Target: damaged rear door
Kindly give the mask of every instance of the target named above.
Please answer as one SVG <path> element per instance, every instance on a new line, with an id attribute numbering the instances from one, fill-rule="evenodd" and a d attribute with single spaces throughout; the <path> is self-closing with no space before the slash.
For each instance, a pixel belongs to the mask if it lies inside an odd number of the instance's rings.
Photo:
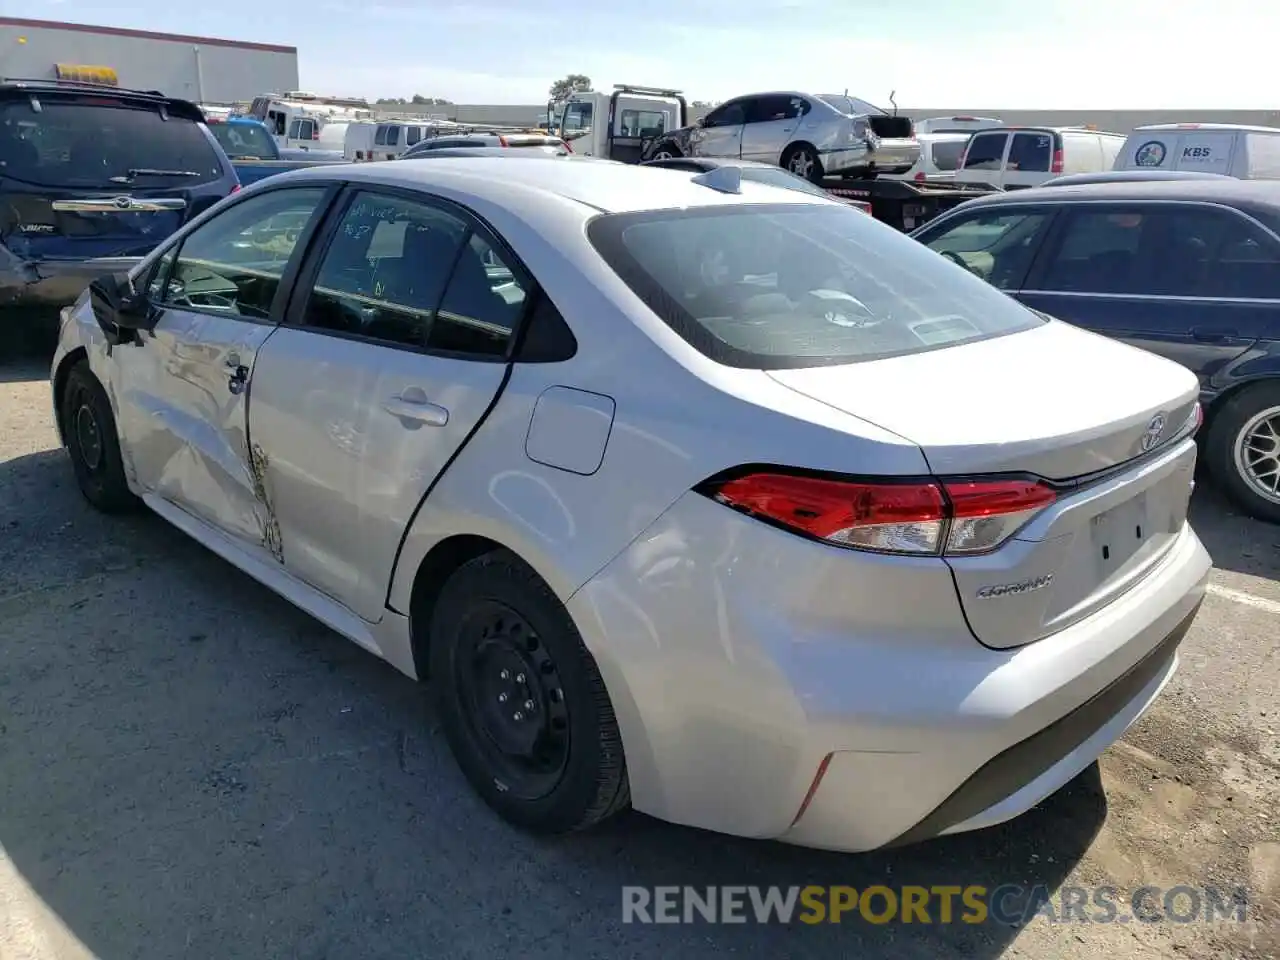
<path id="1" fill-rule="evenodd" d="M 197 228 L 164 254 L 145 281 L 155 326 L 135 343 L 119 345 L 111 355 L 120 368 L 115 380 L 121 432 L 140 485 L 146 490 L 195 515 L 243 545 L 278 552 L 279 539 L 270 508 L 262 492 L 247 433 L 246 403 L 257 351 L 272 334 L 282 314 L 289 274 L 296 269 L 295 257 L 316 216 L 330 194 L 326 185 L 271 190 L 246 198 Z"/>

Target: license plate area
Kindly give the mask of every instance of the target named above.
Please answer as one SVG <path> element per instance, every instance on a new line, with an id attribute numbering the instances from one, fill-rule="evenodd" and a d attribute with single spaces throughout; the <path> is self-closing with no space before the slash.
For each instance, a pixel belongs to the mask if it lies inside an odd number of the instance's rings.
<path id="1" fill-rule="evenodd" d="M 1136 556 L 1155 534 L 1168 531 L 1156 531 L 1150 515 L 1148 492 L 1142 492 L 1124 502 L 1093 517 L 1090 523 L 1090 533 L 1098 582 L 1106 582 L 1118 573 Z"/>

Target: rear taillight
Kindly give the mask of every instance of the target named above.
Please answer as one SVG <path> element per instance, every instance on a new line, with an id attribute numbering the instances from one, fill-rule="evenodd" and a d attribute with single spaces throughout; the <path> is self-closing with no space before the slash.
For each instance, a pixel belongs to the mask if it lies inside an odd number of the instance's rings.
<path id="1" fill-rule="evenodd" d="M 1051 173 L 1059 174 L 1063 172 L 1064 164 L 1063 152 L 1061 148 L 1054 150 L 1051 166 Z"/>
<path id="2" fill-rule="evenodd" d="M 236 183 L 232 188 L 229 193 L 229 195 L 238 192 L 242 189 L 242 184 Z"/>
<path id="3" fill-rule="evenodd" d="M 562 141 L 562 144 L 566 151 L 573 154 L 573 150 L 570 143 L 567 141 Z"/>
<path id="4" fill-rule="evenodd" d="M 313 130 L 311 138 L 314 142 L 320 140 L 318 130 Z"/>
<path id="5" fill-rule="evenodd" d="M 922 171 L 915 173 L 913 179 L 917 182 L 925 182 L 927 178 L 926 174 Z"/>
<path id="6" fill-rule="evenodd" d="M 498 140 L 499 146 L 504 147 L 508 147 L 508 142 L 505 136 L 499 135 Z"/>
<path id="7" fill-rule="evenodd" d="M 1192 413 L 1193 423 L 1191 434 L 1195 435 L 1203 425 L 1204 419 L 1203 409 L 1201 404 L 1197 402 Z"/>
<path id="8" fill-rule="evenodd" d="M 759 519 L 838 546 L 896 554 L 971 555 L 996 549 L 1057 498 L 1056 492 L 1039 481 L 1023 479 L 924 481 L 907 482 L 838 480 L 781 473 L 755 472 L 731 479 L 707 483 L 700 491 L 724 504 Z"/>

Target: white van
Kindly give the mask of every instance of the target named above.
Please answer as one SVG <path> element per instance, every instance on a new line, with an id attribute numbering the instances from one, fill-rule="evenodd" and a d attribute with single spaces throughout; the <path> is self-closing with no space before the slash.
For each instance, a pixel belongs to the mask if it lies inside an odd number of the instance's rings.
<path id="1" fill-rule="evenodd" d="M 1097 172 L 1111 170 L 1125 142 L 1124 134 L 1098 131 L 1087 127 L 1026 127 L 1018 126 L 975 132 L 968 141 L 955 178 L 956 182 L 987 183 L 1007 190 L 1034 187 L 1054 177 L 1065 174 Z"/>
<path id="2" fill-rule="evenodd" d="M 1136 169 L 1194 171 L 1208 172 L 1245 179 L 1280 179 L 1280 128 L 1214 123 L 1179 123 L 1150 125 L 1136 128 L 1129 136 L 1114 166 L 1116 170 Z"/>
<path id="3" fill-rule="evenodd" d="M 365 161 L 374 159 L 374 139 L 378 122 L 370 120 L 356 120 L 348 123 L 344 136 L 342 149 L 345 159 L 349 161 Z"/>

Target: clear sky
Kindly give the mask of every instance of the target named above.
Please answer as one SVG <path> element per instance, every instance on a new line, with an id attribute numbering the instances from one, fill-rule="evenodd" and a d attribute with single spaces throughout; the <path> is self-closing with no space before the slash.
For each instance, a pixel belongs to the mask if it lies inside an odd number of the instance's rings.
<path id="1" fill-rule="evenodd" d="M 465 103 L 535 103 L 545 99 L 549 83 L 571 72 L 587 74 L 600 89 L 623 82 L 681 87 L 692 99 L 714 100 L 769 88 L 851 93 L 883 105 L 891 88 L 903 107 L 1076 109 L 1187 108 L 1280 109 L 1280 4 L 1257 0 L 718 0 L 473 0 L 231 0 L 183 4 L 167 0 L 0 0 L 0 12 L 13 15 L 296 45 L 303 89 L 372 97 L 420 94 Z"/>

